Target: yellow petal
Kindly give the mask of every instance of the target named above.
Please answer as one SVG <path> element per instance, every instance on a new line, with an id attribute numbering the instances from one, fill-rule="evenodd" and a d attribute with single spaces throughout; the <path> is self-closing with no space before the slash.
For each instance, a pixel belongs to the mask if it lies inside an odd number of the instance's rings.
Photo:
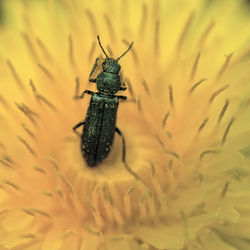
<path id="1" fill-rule="evenodd" d="M 204 227 L 211 225 L 215 222 L 218 217 L 218 212 L 213 212 L 202 215 L 190 218 L 183 220 L 183 223 L 178 223 L 173 225 L 167 226 L 138 226 L 132 228 L 133 234 L 144 242 L 149 244 L 159 249 L 171 249 L 175 250 L 183 248 L 186 241 L 194 239 L 199 231 Z"/>

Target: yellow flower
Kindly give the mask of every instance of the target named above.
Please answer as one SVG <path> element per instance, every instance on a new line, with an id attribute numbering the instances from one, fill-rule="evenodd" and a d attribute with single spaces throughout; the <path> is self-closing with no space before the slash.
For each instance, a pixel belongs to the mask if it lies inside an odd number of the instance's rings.
<path id="1" fill-rule="evenodd" d="M 5 5 L 6 24 L 1 29 L 0 61 L 1 66 L 0 103 L 0 178 L 0 249 L 85 250 L 193 249 L 250 249 L 250 143 L 250 112 L 249 39 L 250 19 L 243 2 L 235 0 L 213 1 L 184 0 L 170 1 L 108 1 L 52 0 L 48 1 L 8 1 Z M 127 96 L 129 101 L 119 104 L 117 125 L 124 134 L 126 142 L 126 158 L 129 169 L 122 162 L 122 140 L 116 135 L 111 154 L 97 167 L 89 168 L 82 157 L 80 150 L 80 139 L 72 130 L 73 126 L 84 119 L 90 98 L 86 95 L 83 100 L 75 100 L 75 77 L 79 83 L 79 92 L 88 89 L 96 92 L 96 85 L 87 81 L 96 57 L 104 57 L 96 39 L 98 34 L 107 53 L 115 58 L 121 55 L 133 40 L 135 45 L 121 60 L 123 79 L 128 86 Z"/>

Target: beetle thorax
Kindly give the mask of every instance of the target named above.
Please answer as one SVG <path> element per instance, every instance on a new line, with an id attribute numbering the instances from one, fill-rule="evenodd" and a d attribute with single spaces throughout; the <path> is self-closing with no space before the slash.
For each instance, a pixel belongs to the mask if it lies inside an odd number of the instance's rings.
<path id="1" fill-rule="evenodd" d="M 116 93 L 120 89 L 121 85 L 120 76 L 117 74 L 115 74 L 107 72 L 103 72 L 98 75 L 96 85 L 97 83 L 97 88 L 99 92 L 105 93 L 109 95 L 112 95 Z"/>

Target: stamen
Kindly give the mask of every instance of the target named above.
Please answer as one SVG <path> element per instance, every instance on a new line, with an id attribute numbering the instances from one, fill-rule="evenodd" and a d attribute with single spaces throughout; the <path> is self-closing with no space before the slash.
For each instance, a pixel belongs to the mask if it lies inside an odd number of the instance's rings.
<path id="1" fill-rule="evenodd" d="M 219 79 L 225 71 L 227 68 L 232 57 L 233 53 L 232 53 L 228 55 L 226 55 L 226 59 L 219 72 L 218 73 L 216 78 Z"/>
<path id="2" fill-rule="evenodd" d="M 235 115 L 235 118 L 237 118 L 243 113 L 244 113 L 249 106 L 250 104 L 250 98 L 248 98 L 245 102 L 244 100 L 244 104 L 242 104 L 240 108 Z"/>
<path id="3" fill-rule="evenodd" d="M 36 52 L 34 46 L 33 46 L 31 41 L 29 37 L 26 33 L 22 32 L 21 34 L 23 38 L 26 43 L 29 50 L 31 54 L 31 55 L 36 62 L 39 60 Z"/>
<path id="4" fill-rule="evenodd" d="M 210 154 L 216 154 L 220 152 L 217 150 L 206 150 L 201 153 L 199 158 L 200 158 L 201 161 L 205 155 Z"/>
<path id="5" fill-rule="evenodd" d="M 156 57 L 159 53 L 159 20 L 157 20 L 155 28 L 154 41 L 154 50 Z"/>
<path id="6" fill-rule="evenodd" d="M 211 104 L 215 98 L 216 97 L 222 92 L 230 86 L 228 83 L 227 85 L 226 85 L 215 91 L 212 95 L 209 100 L 210 105 Z"/>
<path id="7" fill-rule="evenodd" d="M 183 29 L 183 30 L 177 43 L 177 48 L 175 48 L 179 51 L 181 48 L 186 37 L 190 27 L 194 18 L 194 13 L 191 13 L 188 18 Z"/>
<path id="8" fill-rule="evenodd" d="M 45 74 L 50 80 L 54 82 L 55 81 L 54 77 L 49 71 L 46 67 L 40 64 L 38 64 L 38 66 Z"/>
<path id="9" fill-rule="evenodd" d="M 232 125 L 235 120 L 235 119 L 233 116 L 228 125 L 229 126 L 227 126 L 222 138 L 221 144 L 223 145 L 225 142 L 227 138 L 229 132 Z"/>
<path id="10" fill-rule="evenodd" d="M 33 82 L 32 79 L 30 79 L 29 84 L 31 87 L 32 91 L 36 98 L 37 94 L 37 91 Z"/>
<path id="11" fill-rule="evenodd" d="M 35 125 L 37 124 L 35 118 L 34 120 L 33 116 L 38 117 L 39 117 L 38 114 L 31 110 L 27 105 L 23 104 L 19 105 L 21 104 L 16 103 L 15 104 L 18 108 L 19 110 L 23 112 L 26 117 Z"/>
<path id="12" fill-rule="evenodd" d="M 162 128 L 165 128 L 167 120 L 170 114 L 170 111 L 168 111 L 164 116 L 162 120 Z"/>
<path id="13" fill-rule="evenodd" d="M 126 193 L 125 193 L 123 205 L 124 205 L 124 210 L 127 218 L 131 218 L 132 214 L 133 214 L 132 211 L 132 197 L 131 197 L 134 191 L 135 191 L 135 187 L 130 187 L 132 188 L 128 189 Z"/>
<path id="14" fill-rule="evenodd" d="M 4 155 L 3 158 L 4 160 L 12 164 L 14 164 L 14 161 L 12 160 L 10 156 L 6 155 Z"/>
<path id="15" fill-rule="evenodd" d="M 174 103 L 173 94 L 173 90 L 171 85 L 168 86 L 169 92 L 169 101 L 172 108 L 173 110 L 174 108 Z"/>
<path id="16" fill-rule="evenodd" d="M 111 38 L 114 42 L 116 39 L 116 34 L 114 30 L 114 28 L 110 19 L 108 15 L 106 14 L 104 14 L 104 19 L 106 23 L 108 30 L 110 39 Z"/>
<path id="17" fill-rule="evenodd" d="M 156 208 L 156 203 L 154 199 L 154 195 L 153 197 L 152 193 L 150 193 L 148 198 L 147 201 L 148 207 L 147 205 L 148 209 L 148 214 L 149 218 L 155 218 L 156 215 L 158 211 L 157 212 L 158 208 Z"/>
<path id="18" fill-rule="evenodd" d="M 137 107 L 140 113 L 144 112 L 142 111 L 141 98 L 139 95 L 137 99 L 136 98 Z"/>
<path id="19" fill-rule="evenodd" d="M 104 227 L 104 222 L 101 214 L 100 213 L 99 209 L 98 209 L 96 204 L 95 208 L 91 205 L 89 203 L 87 204 L 91 211 L 92 215 L 94 219 L 95 224 L 99 229 L 100 227 L 100 229 Z M 90 233 L 98 236 L 99 234 L 100 236 L 100 233 L 95 231 L 85 224 L 84 223 L 83 228 L 84 230 Z M 91 195 L 95 195 L 97 194 L 93 194 Z"/>
<path id="20" fill-rule="evenodd" d="M 11 181 L 7 180 L 3 180 L 3 183 L 17 190 L 18 191 L 22 190 L 21 189 L 18 185 Z"/>
<path id="21" fill-rule="evenodd" d="M 169 210 L 168 208 L 169 208 L 167 195 L 166 194 L 162 194 L 160 197 L 160 204 L 159 202 L 160 213 L 161 215 L 165 215 L 167 214 Z"/>
<path id="22" fill-rule="evenodd" d="M 35 138 L 35 136 L 30 130 L 23 122 L 22 125 L 23 129 L 24 127 L 25 132 L 33 138 Z"/>
<path id="23" fill-rule="evenodd" d="M 165 150 L 165 153 L 173 156 L 177 159 L 180 159 L 180 156 L 175 152 L 167 150 Z"/>
<path id="24" fill-rule="evenodd" d="M 200 58 L 201 51 L 200 53 L 199 51 L 194 62 L 191 72 L 190 76 L 190 80 L 192 80 L 194 78 L 197 68 Z"/>
<path id="25" fill-rule="evenodd" d="M 98 231 L 94 229 L 89 226 L 88 227 L 85 223 L 83 226 L 83 228 L 84 230 L 89 233 L 96 236 L 102 237 L 103 236 L 102 232 Z M 96 223 L 98 226 L 98 228 L 102 228 L 102 226 L 100 226 L 100 225 Z M 103 223 L 102 224 L 103 226 Z"/>
<path id="26" fill-rule="evenodd" d="M 164 150 L 165 151 L 166 150 L 165 146 L 163 142 L 157 134 L 155 134 L 155 136 L 157 140 L 160 144 Z"/>
<path id="27" fill-rule="evenodd" d="M 195 84 L 194 84 L 190 90 L 189 89 L 189 94 L 190 94 L 202 83 L 208 79 L 204 78 L 200 80 Z"/>
<path id="28" fill-rule="evenodd" d="M 55 159 L 54 159 L 51 157 L 48 158 L 48 159 L 50 163 L 52 163 L 53 166 L 56 170 L 57 171 L 61 170 L 60 169 L 58 164 Z"/>
<path id="29" fill-rule="evenodd" d="M 249 157 L 250 155 L 250 145 L 249 145 L 245 147 L 240 149 L 239 152 L 244 155 Z"/>
<path id="30" fill-rule="evenodd" d="M 31 239 L 35 239 L 36 237 L 36 235 L 34 234 L 24 234 L 20 235 L 21 238 L 25 238 L 26 240 L 26 238 Z"/>
<path id="31" fill-rule="evenodd" d="M 72 98 L 75 98 L 79 96 L 79 91 L 80 81 L 78 77 L 76 77 L 75 80 L 76 87 L 75 90 L 75 96 Z"/>
<path id="32" fill-rule="evenodd" d="M 213 20 L 208 26 L 204 32 L 201 36 L 198 43 L 198 47 L 202 47 L 208 36 L 212 30 L 215 25 L 215 23 Z"/>
<path id="33" fill-rule="evenodd" d="M 177 159 L 178 159 L 181 157 L 175 152 L 167 150 L 164 143 L 156 133 L 155 136 L 155 137 L 162 147 L 165 153 L 168 154 L 172 155 L 173 156 Z"/>
<path id="34" fill-rule="evenodd" d="M 128 25 L 130 22 L 128 21 L 132 20 L 130 18 L 130 14 L 131 10 L 130 12 L 132 6 L 130 5 L 130 1 L 121 1 L 120 8 L 120 15 L 119 15 L 121 18 L 122 23 L 122 27 L 123 29 L 121 30 L 127 30 L 129 29 Z"/>
<path id="35" fill-rule="evenodd" d="M 3 98 L 0 94 L 0 103 L 7 109 L 9 109 L 10 108 L 8 103 L 7 102 L 4 98 L 4 96 Z"/>
<path id="36" fill-rule="evenodd" d="M 206 203 L 204 202 L 200 202 L 202 203 L 198 203 L 190 212 L 189 215 L 192 217 L 197 215 L 201 215 L 199 214 L 204 213 L 206 205 Z"/>
<path id="37" fill-rule="evenodd" d="M 135 237 L 133 239 L 137 246 L 138 244 L 139 248 L 150 249 L 150 248 L 147 243 L 146 245 L 145 243 L 142 239 Z"/>
<path id="38" fill-rule="evenodd" d="M 34 34 L 32 26 L 30 20 L 29 15 L 28 17 L 27 13 L 24 12 L 22 16 L 24 24 L 25 30 L 27 30 L 29 34 L 33 34 L 32 35 Z M 22 2 L 24 8 L 27 8 L 27 6 L 25 2 Z"/>
<path id="39" fill-rule="evenodd" d="M 148 86 L 146 80 L 143 79 L 141 82 L 144 88 L 145 92 L 149 95 L 150 95 L 150 91 Z"/>
<path id="40" fill-rule="evenodd" d="M 217 122 L 218 125 L 221 121 L 229 105 L 229 100 L 227 99 L 222 109 L 218 119 Z"/>
<path id="41" fill-rule="evenodd" d="M 95 42 L 92 42 L 91 48 L 89 52 L 88 58 L 89 62 L 91 62 L 95 51 Z"/>
<path id="42" fill-rule="evenodd" d="M 145 197 L 141 197 L 139 200 L 138 204 L 139 206 L 138 205 L 140 212 L 139 211 L 141 218 L 147 218 L 148 214 L 148 210 L 146 204 L 146 199 Z"/>
<path id="43" fill-rule="evenodd" d="M 57 173 L 59 177 L 69 190 L 72 195 L 75 196 L 75 192 L 74 192 L 72 184 L 71 184 L 63 174 L 61 171 L 61 170 L 58 164 L 55 159 L 54 159 L 51 157 L 48 158 L 48 159 L 52 164 L 56 170 Z"/>
<path id="44" fill-rule="evenodd" d="M 228 188 L 230 183 L 231 182 L 227 181 L 224 186 L 222 190 L 221 197 L 222 198 L 224 198 L 228 190 Z"/>
<path id="45" fill-rule="evenodd" d="M 154 164 L 152 162 L 150 163 L 150 167 L 152 175 L 153 176 L 155 176 L 156 172 Z"/>
<path id="46" fill-rule="evenodd" d="M 48 218 L 51 219 L 52 219 L 52 217 L 49 213 L 44 211 L 40 209 L 33 208 L 32 211 L 38 214 Z"/>
<path id="47" fill-rule="evenodd" d="M 132 98 L 135 99 L 135 96 L 131 81 L 130 81 L 128 77 L 125 77 L 124 80 L 126 83 L 128 87 L 128 90 Z"/>
<path id="48" fill-rule="evenodd" d="M 98 33 L 97 25 L 93 14 L 89 9 L 88 11 L 86 8 L 85 13 L 88 18 L 90 22 L 91 30 L 94 37 L 97 35 L 95 34 L 99 34 Z"/>
<path id="49" fill-rule="evenodd" d="M 38 100 L 43 102 L 49 106 L 49 107 L 55 111 L 56 110 L 58 109 L 46 98 L 40 94 L 38 93 L 32 80 L 30 78 L 30 82 L 29 83 L 35 96 L 37 99 Z"/>
<path id="50" fill-rule="evenodd" d="M 155 21 L 160 15 L 160 7 L 161 9 L 159 2 L 160 4 L 160 2 L 156 0 L 157 1 L 153 0 L 155 1 L 152 1 L 152 5 L 151 5 L 150 9 L 152 9 L 151 14 L 152 12 L 152 19 Z"/>
<path id="51" fill-rule="evenodd" d="M 34 170 L 39 172 L 43 174 L 46 174 L 46 172 L 43 168 L 36 166 L 33 167 Z"/>
<path id="52" fill-rule="evenodd" d="M 166 132 L 165 130 L 165 134 L 169 137 L 167 138 L 171 139 L 173 138 L 173 136 L 171 132 L 167 130 Z"/>
<path id="53" fill-rule="evenodd" d="M 10 61 L 8 60 L 7 59 L 7 64 L 11 72 L 11 73 L 13 76 L 19 87 L 21 87 L 23 90 L 24 86 L 24 85 L 21 79 L 17 73 L 14 67 Z"/>
<path id="54" fill-rule="evenodd" d="M 43 191 L 43 194 L 48 197 L 53 197 L 53 195 L 52 191 Z"/>
<path id="55" fill-rule="evenodd" d="M 63 241 L 64 240 L 71 236 L 72 235 L 76 235 L 77 231 L 73 229 L 69 229 L 63 233 L 61 237 L 62 237 Z"/>
<path id="56" fill-rule="evenodd" d="M 199 128 L 197 132 L 200 133 L 203 129 L 207 123 L 209 119 L 210 118 L 205 118 Z"/>
<path id="57" fill-rule="evenodd" d="M 4 166 L 8 168 L 13 169 L 13 167 L 10 162 L 6 161 L 3 157 L 3 159 L 0 159 L 0 163 L 4 165 Z"/>
<path id="58" fill-rule="evenodd" d="M 31 216 L 35 216 L 35 215 L 31 210 L 31 209 L 22 208 L 21 211 L 22 211 Z"/>
<path id="59" fill-rule="evenodd" d="M 68 37 L 69 47 L 69 60 L 72 66 L 74 67 L 76 66 L 74 54 L 73 39 L 71 33 Z"/>
<path id="60" fill-rule="evenodd" d="M 113 217 L 117 226 L 120 227 L 122 227 L 125 223 L 124 219 L 120 212 L 115 206 L 111 206 L 111 210 L 113 215 Z"/>
<path id="61" fill-rule="evenodd" d="M 141 37 L 143 39 L 145 34 L 146 24 L 148 17 L 148 12 L 147 5 L 144 3 L 143 2 L 142 9 L 142 15 L 139 28 L 140 35 L 138 36 Z"/>
<path id="62" fill-rule="evenodd" d="M 241 62 L 244 62 L 248 60 L 250 53 L 250 47 L 247 47 L 247 48 L 242 51 L 242 52 L 238 54 L 236 59 L 238 60 L 234 60 L 234 61 L 233 65 L 237 65 Z"/>
<path id="63" fill-rule="evenodd" d="M 50 53 L 44 44 L 41 39 L 37 38 L 36 39 L 37 45 L 39 46 L 45 58 L 50 62 L 52 61 L 52 58 Z"/>
<path id="64" fill-rule="evenodd" d="M 37 98 L 42 101 L 50 107 L 51 109 L 56 110 L 56 108 L 51 102 L 47 100 L 48 99 L 41 95 L 38 95 Z"/>
<path id="65" fill-rule="evenodd" d="M 21 105 L 25 111 L 26 111 L 32 115 L 37 116 L 35 117 L 39 117 L 37 113 L 30 108 L 28 108 L 30 107 L 25 104 L 23 102 Z"/>
<path id="66" fill-rule="evenodd" d="M 33 156 L 37 158 L 37 156 L 35 152 L 32 148 L 22 137 L 18 136 L 17 136 L 19 140 L 25 147 Z"/>
<path id="67" fill-rule="evenodd" d="M 64 198 L 64 195 L 62 191 L 58 186 L 57 188 L 56 186 L 55 191 L 58 195 L 60 198 Z"/>

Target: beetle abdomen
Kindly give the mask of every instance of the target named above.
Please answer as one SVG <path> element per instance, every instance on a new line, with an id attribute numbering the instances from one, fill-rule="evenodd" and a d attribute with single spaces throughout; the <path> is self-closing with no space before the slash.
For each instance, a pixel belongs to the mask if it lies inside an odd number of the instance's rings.
<path id="1" fill-rule="evenodd" d="M 99 164 L 103 159 L 107 157 L 113 143 L 114 136 L 116 125 L 116 117 L 118 106 L 118 98 L 114 96 L 107 96 L 97 93 L 92 96 L 85 120 L 85 124 L 83 130 L 81 145 L 81 150 L 86 161 L 89 166 L 95 166 Z"/>

